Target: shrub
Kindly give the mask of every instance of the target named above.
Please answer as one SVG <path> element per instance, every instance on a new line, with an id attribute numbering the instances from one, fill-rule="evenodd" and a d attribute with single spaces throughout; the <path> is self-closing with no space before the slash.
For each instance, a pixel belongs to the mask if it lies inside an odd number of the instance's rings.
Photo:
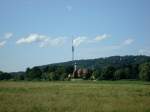
<path id="1" fill-rule="evenodd" d="M 142 80 L 150 81 L 150 62 L 146 62 L 146 63 L 141 64 L 139 68 L 140 72 L 139 74 L 139 78 Z"/>

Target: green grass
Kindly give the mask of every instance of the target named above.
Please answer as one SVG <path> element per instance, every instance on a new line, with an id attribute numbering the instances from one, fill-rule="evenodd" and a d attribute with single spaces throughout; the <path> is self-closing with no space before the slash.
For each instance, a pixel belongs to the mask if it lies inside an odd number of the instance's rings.
<path id="1" fill-rule="evenodd" d="M 148 82 L 136 81 L 98 81 L 94 82 L 92 81 L 88 81 L 54 82 L 19 82 L 3 81 L 1 82 L 0 83 L 0 112 L 150 112 L 150 86 Z"/>

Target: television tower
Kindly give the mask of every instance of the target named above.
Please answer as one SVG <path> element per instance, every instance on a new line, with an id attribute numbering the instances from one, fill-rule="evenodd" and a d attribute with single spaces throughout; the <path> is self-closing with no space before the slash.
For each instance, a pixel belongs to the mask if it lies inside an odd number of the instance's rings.
<path id="1" fill-rule="evenodd" d="M 72 39 L 72 60 L 74 67 L 74 71 L 78 70 L 77 69 L 76 61 L 75 63 L 74 61 L 74 51 L 75 51 L 73 37 Z"/>
<path id="2" fill-rule="evenodd" d="M 74 49 L 73 38 L 72 39 L 72 62 L 74 62 Z"/>

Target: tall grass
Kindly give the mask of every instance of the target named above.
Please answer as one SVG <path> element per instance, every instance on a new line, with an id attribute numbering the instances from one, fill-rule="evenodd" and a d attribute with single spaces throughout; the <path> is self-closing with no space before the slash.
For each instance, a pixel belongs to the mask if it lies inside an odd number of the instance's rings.
<path id="1" fill-rule="evenodd" d="M 92 82 L 88 81 L 88 82 L 36 82 L 12 82 L 2 81 L 4 82 L 0 82 L 0 112 L 150 112 L 150 85 L 144 82 L 141 82 L 135 81 L 135 83 L 130 81 L 124 81 L 116 82 L 112 81 Z"/>

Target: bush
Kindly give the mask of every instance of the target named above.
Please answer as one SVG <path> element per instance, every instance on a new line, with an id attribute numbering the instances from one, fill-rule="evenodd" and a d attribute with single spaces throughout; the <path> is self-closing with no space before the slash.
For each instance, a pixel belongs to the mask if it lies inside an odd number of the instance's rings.
<path id="1" fill-rule="evenodd" d="M 95 70 L 94 72 L 93 70 L 92 77 L 94 79 L 100 80 L 101 78 L 101 71 L 99 70 Z"/>
<path id="2" fill-rule="evenodd" d="M 29 68 L 28 67 L 26 71 L 27 79 L 30 80 L 40 80 L 42 76 L 42 71 L 37 67 L 35 67 L 31 69 Z"/>
<path id="3" fill-rule="evenodd" d="M 120 68 L 122 69 L 117 69 L 114 74 L 114 80 L 127 79 L 129 79 L 130 69 L 128 68 Z"/>
<path id="4" fill-rule="evenodd" d="M 113 66 L 108 66 L 108 67 L 103 69 L 101 77 L 101 79 L 108 80 L 113 80 L 114 79 L 114 75 L 115 69 Z"/>
<path id="5" fill-rule="evenodd" d="M 146 63 L 141 64 L 139 68 L 140 71 L 139 76 L 139 77 L 141 80 L 150 81 L 150 62 L 146 62 Z"/>

